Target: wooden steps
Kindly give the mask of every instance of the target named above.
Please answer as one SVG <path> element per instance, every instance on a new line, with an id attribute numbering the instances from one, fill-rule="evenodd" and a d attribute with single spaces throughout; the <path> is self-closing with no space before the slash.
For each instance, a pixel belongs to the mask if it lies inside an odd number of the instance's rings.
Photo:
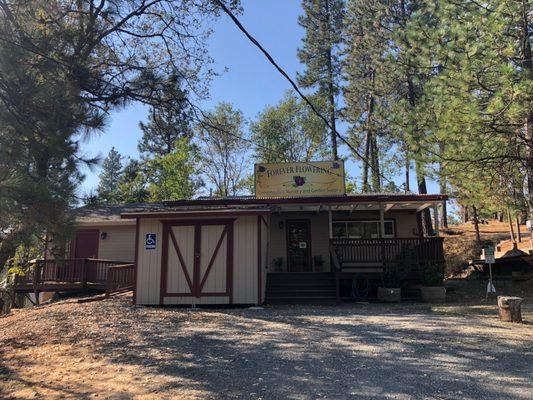
<path id="1" fill-rule="evenodd" d="M 300 272 L 302 273 L 268 273 L 266 285 L 266 302 L 270 304 L 334 304 L 336 301 L 336 294 L 334 277 L 332 273 Z"/>

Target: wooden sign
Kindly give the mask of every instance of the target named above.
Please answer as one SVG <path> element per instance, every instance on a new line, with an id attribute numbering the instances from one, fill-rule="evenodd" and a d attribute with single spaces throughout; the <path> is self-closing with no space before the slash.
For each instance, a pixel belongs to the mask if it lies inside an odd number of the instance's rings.
<path id="1" fill-rule="evenodd" d="M 272 198 L 281 197 L 285 198 L 296 197 L 335 196 L 345 195 L 344 164 L 342 161 L 326 161 L 321 162 L 279 163 L 263 163 L 255 165 L 255 194 L 257 198 Z"/>

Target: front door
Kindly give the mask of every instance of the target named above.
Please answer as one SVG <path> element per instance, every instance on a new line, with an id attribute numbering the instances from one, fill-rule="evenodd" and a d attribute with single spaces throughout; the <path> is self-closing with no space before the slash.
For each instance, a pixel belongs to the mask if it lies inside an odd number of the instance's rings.
<path id="1" fill-rule="evenodd" d="M 98 258 L 99 238 L 99 230 L 92 229 L 90 230 L 77 230 L 74 243 L 74 258 L 79 259 Z M 97 276 L 96 264 L 92 263 L 87 264 L 86 279 L 90 282 L 95 281 Z"/>
<path id="2" fill-rule="evenodd" d="M 310 223 L 309 220 L 289 220 L 287 223 L 287 263 L 289 272 L 308 272 L 312 271 L 311 258 Z"/>
<path id="3" fill-rule="evenodd" d="M 99 230 L 78 230 L 76 233 L 74 247 L 74 258 L 98 258 L 99 236 Z"/>

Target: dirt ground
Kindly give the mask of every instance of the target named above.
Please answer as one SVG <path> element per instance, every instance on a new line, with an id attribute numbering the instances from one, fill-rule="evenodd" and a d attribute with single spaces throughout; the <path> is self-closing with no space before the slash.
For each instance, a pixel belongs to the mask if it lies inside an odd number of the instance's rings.
<path id="1" fill-rule="evenodd" d="M 500 323 L 493 300 L 486 302 L 453 303 L 437 306 L 418 304 L 390 305 L 355 303 L 332 306 L 283 306 L 262 308 L 189 310 L 176 308 L 132 307 L 126 298 L 78 304 L 74 299 L 22 310 L 0 319 L 0 399 L 87 399 L 326 399 L 489 399 L 533 399 L 533 299 L 527 299 L 524 309 L 525 324 Z"/>

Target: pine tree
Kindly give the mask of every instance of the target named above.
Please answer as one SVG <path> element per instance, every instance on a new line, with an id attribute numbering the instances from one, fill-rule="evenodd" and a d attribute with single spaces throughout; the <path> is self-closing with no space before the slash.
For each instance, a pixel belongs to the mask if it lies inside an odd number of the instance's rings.
<path id="1" fill-rule="evenodd" d="M 190 123 L 191 119 L 190 112 L 190 107 L 186 97 L 189 95 L 181 88 L 179 83 L 178 83 L 164 94 L 165 103 L 165 107 L 152 107 L 149 114 L 149 119 L 148 123 L 139 122 L 139 125 L 143 133 L 143 135 L 138 145 L 139 151 L 144 158 L 149 158 L 161 156 L 174 152 L 176 148 L 176 141 L 183 137 L 190 137 L 192 134 Z"/>
<path id="2" fill-rule="evenodd" d="M 126 165 L 123 170 L 118 181 L 118 198 L 121 203 L 135 203 L 144 202 L 149 199 L 149 192 L 147 189 L 147 178 L 145 172 L 146 168 L 145 164 L 132 158 Z"/>
<path id="3" fill-rule="evenodd" d="M 0 10 L 0 147 L 0 230 L 6 233 L 0 242 L 0 269 L 15 252 L 18 246 L 33 235 L 41 235 L 43 231 L 54 232 L 58 243 L 60 235 L 69 234 L 72 218 L 68 210 L 77 203 L 76 191 L 82 178 L 79 169 L 81 165 L 94 164 L 94 160 L 85 160 L 80 151 L 81 146 L 89 134 L 104 129 L 106 113 L 135 100 L 150 106 L 164 106 L 166 88 L 175 86 L 175 76 L 181 76 L 198 99 L 205 98 L 212 71 L 206 45 L 210 30 L 209 24 L 221 14 L 210 0 L 187 1 L 183 0 L 137 1 L 108 0 L 99 2 L 83 1 L 31 0 L 27 1 L 1 1 Z M 239 7 L 239 1 L 231 1 L 228 5 L 233 9 Z"/>
<path id="4" fill-rule="evenodd" d="M 336 98 L 340 93 L 341 81 L 341 53 L 344 7 L 344 0 L 302 0 L 302 6 L 304 14 L 300 16 L 298 22 L 305 30 L 302 47 L 298 49 L 298 58 L 306 67 L 305 71 L 297 76 L 299 84 L 305 88 L 312 88 L 323 100 L 328 117 L 328 121 L 331 126 L 330 135 L 332 156 L 334 160 L 338 159 L 337 141 L 336 134 L 337 119 Z"/>
<path id="5" fill-rule="evenodd" d="M 157 201 L 187 199 L 192 198 L 203 184 L 201 179 L 196 173 L 199 160 L 197 149 L 192 145 L 187 137 L 183 137 L 175 142 L 175 150 L 171 153 L 156 157 L 148 162 L 146 175 L 149 183 L 148 188 L 151 201 Z"/>
<path id="6" fill-rule="evenodd" d="M 425 86 L 425 94 L 419 114 L 426 127 L 426 135 L 420 143 L 435 155 L 432 161 L 440 163 L 443 172 L 459 196 L 467 197 L 475 191 L 487 203 L 498 206 L 500 212 L 508 207 L 515 207 L 525 200 L 530 202 L 529 213 L 533 218 L 533 140 L 531 132 L 531 119 L 532 111 L 530 94 L 533 90 L 530 26 L 526 16 L 529 11 L 527 3 L 508 0 L 500 0 L 483 5 L 471 0 L 460 4 L 447 0 L 443 0 L 436 6 L 428 2 L 412 21 L 411 31 L 415 46 L 426 65 L 441 66 Z M 424 19 L 424 15 L 431 15 L 438 20 L 438 30 Z"/>
<path id="7" fill-rule="evenodd" d="M 112 148 L 103 162 L 102 167 L 102 171 L 99 176 L 99 182 L 97 190 L 98 199 L 100 203 L 109 205 L 118 203 L 120 198 L 119 186 L 122 170 L 122 156 L 112 146 Z"/>
<path id="8" fill-rule="evenodd" d="M 389 125 L 386 118 L 388 100 L 390 100 L 390 88 L 387 81 L 387 71 L 383 66 L 387 64 L 386 56 L 392 33 L 383 27 L 382 22 L 385 18 L 386 7 L 382 2 L 374 0 L 349 0 L 347 4 L 347 11 L 345 23 L 344 40 L 346 44 L 344 64 L 344 73 L 347 83 L 344 93 L 344 97 L 346 105 L 345 116 L 348 121 L 352 123 L 351 134 L 351 141 L 359 146 L 364 157 L 362 161 L 362 184 L 361 188 L 363 192 L 373 191 L 377 192 L 381 191 L 380 148 Z"/>

